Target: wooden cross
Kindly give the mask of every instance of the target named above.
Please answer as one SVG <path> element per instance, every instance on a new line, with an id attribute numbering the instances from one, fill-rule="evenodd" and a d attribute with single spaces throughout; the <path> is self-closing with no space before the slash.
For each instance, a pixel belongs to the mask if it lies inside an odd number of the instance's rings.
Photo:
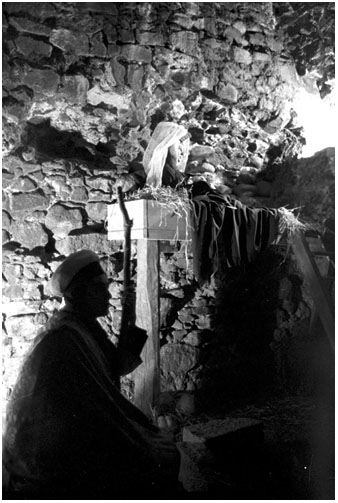
<path id="1" fill-rule="evenodd" d="M 125 202 L 129 216 L 133 221 L 131 232 L 131 239 L 137 239 L 137 274 L 136 297 L 136 325 L 147 332 L 148 338 L 141 355 L 143 363 L 133 372 L 134 386 L 134 402 L 147 416 L 151 416 L 153 407 L 158 404 L 160 391 L 160 266 L 159 262 L 160 252 L 160 241 L 186 240 L 190 238 L 189 228 L 185 218 L 181 218 L 154 200 L 142 199 Z M 108 240 L 124 240 L 124 226 L 123 217 L 118 204 L 108 205 L 107 222 Z"/>

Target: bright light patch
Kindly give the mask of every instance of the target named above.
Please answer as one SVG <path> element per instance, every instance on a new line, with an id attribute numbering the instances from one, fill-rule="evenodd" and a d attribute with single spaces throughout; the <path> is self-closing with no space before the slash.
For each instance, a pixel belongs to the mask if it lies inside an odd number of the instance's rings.
<path id="1" fill-rule="evenodd" d="M 292 108 L 296 111 L 298 117 L 296 125 L 304 127 L 304 135 L 306 140 L 306 144 L 303 148 L 302 157 L 309 157 L 321 150 L 326 148 L 335 146 L 337 131 L 336 133 L 335 114 L 335 89 L 326 98 L 321 99 L 318 93 L 314 94 L 302 89 L 298 94 Z"/>

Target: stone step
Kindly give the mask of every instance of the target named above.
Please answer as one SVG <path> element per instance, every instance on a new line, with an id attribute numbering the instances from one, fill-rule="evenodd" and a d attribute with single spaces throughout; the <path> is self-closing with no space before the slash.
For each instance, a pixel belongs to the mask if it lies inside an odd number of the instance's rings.
<path id="1" fill-rule="evenodd" d="M 263 422 L 249 418 L 240 418 L 229 417 L 227 418 L 211 420 L 205 423 L 199 423 L 194 425 L 184 426 L 182 433 L 182 438 L 183 442 L 187 442 L 203 444 L 216 456 L 220 455 L 222 456 L 236 452 L 239 454 L 245 451 L 250 450 L 262 444 L 264 440 Z"/>
<path id="2" fill-rule="evenodd" d="M 180 464 L 179 479 L 185 490 L 191 493 L 205 493 L 210 491 L 215 475 L 215 463 L 213 457 L 207 447 L 203 443 L 187 442 L 182 442 L 178 443 L 175 443 L 180 453 Z"/>

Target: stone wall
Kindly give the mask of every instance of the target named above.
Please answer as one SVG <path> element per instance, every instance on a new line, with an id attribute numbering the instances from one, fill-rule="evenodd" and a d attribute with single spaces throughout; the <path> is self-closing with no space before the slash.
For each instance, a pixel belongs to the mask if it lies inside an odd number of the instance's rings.
<path id="1" fill-rule="evenodd" d="M 225 184 L 236 197 L 257 196 L 251 202 L 259 206 L 271 192 L 258 181 L 264 181 L 264 170 L 277 154 L 286 151 L 297 154 L 301 144 L 296 129 L 292 133 L 292 96 L 300 81 L 293 64 L 283 46 L 282 34 L 277 31 L 271 3 L 84 3 L 63 2 L 59 3 L 3 3 L 3 151 L 3 309 L 5 386 L 9 394 L 23 355 L 37 331 L 60 305 L 60 299 L 52 296 L 48 282 L 52 273 L 65 256 L 84 247 L 98 252 L 111 279 L 110 289 L 112 296 L 110 314 L 103 322 L 112 340 L 118 335 L 121 309 L 120 297 L 122 284 L 122 242 L 108 242 L 104 224 L 108 204 L 115 199 L 117 185 L 130 192 L 144 185 L 143 154 L 156 124 L 164 119 L 183 124 L 189 132 L 191 146 L 203 145 L 209 154 L 202 159 L 189 158 L 188 171 L 191 176 L 200 175 L 212 183 Z M 215 325 L 219 287 L 216 283 L 199 288 L 191 272 L 192 253 L 165 245 L 161 253 L 162 390 L 191 391 L 201 388 L 208 390 L 218 378 L 231 380 L 231 369 L 235 370 L 239 354 L 231 341 L 223 337 L 225 325 L 234 334 L 236 319 Z M 125 392 L 132 395 L 132 382 L 125 379 Z M 137 271 L 137 255 L 133 249 L 134 278 Z M 250 381 L 249 365 L 243 367 L 247 373 L 246 382 Z M 220 372 L 215 373 L 215 359 Z M 237 385 L 243 384 L 244 373 Z"/>

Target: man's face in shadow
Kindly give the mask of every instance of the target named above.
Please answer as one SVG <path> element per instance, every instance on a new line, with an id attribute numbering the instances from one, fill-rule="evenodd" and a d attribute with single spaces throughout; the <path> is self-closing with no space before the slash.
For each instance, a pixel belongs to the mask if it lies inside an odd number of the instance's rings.
<path id="1" fill-rule="evenodd" d="M 94 277 L 93 277 L 74 285 L 68 297 L 68 299 L 76 310 L 82 314 L 87 318 L 95 318 L 108 315 L 109 306 L 109 300 L 111 296 L 108 289 L 108 279 L 105 273 Z"/>

